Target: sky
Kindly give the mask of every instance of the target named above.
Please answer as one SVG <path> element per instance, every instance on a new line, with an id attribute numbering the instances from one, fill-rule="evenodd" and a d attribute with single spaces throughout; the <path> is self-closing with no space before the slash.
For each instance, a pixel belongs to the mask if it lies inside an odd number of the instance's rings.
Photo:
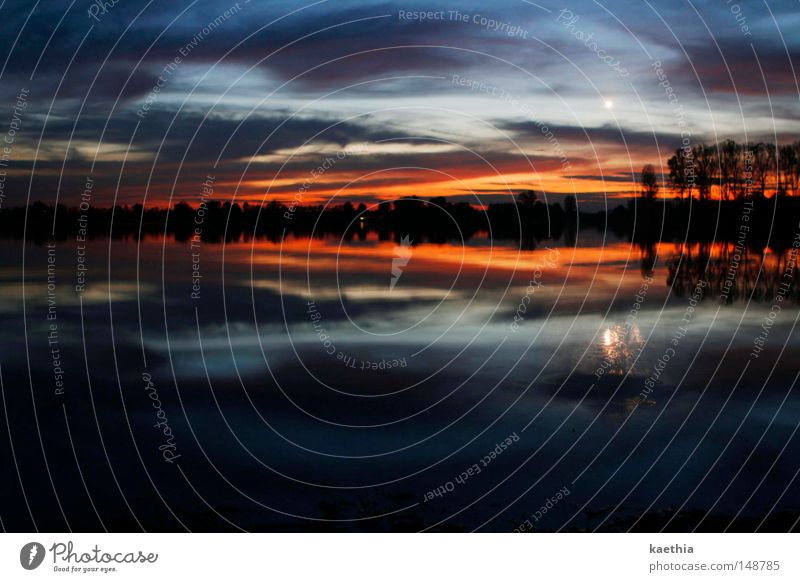
<path id="1" fill-rule="evenodd" d="M 294 201 L 301 204 L 384 201 L 403 196 L 445 196 L 479 205 L 505 200 L 516 191 L 530 188 L 555 203 L 570 193 L 592 206 L 615 205 L 636 192 L 632 179 L 646 162 L 662 168 L 678 146 L 727 139 L 784 143 L 800 137 L 800 91 L 795 73 L 800 63 L 800 5 L 797 0 L 587 1 L 410 2 L 318 1 L 84 1 L 40 2 L 8 0 L 0 4 L 0 109 L 2 206 L 19 206 L 35 200 L 78 206 L 88 178 L 92 179 L 91 205 L 198 203 L 211 176 L 214 200 L 240 202 Z"/>

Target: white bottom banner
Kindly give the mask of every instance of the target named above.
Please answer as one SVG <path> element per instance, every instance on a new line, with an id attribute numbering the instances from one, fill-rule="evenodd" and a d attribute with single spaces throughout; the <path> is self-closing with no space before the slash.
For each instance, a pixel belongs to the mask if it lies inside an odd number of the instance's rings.
<path id="1" fill-rule="evenodd" d="M 580 576 L 618 581 L 665 580 L 724 580 L 798 580 L 797 538 L 786 534 L 474 534 L 123 534 L 3 534 L 1 538 L 0 580 L 170 580 L 191 575 L 203 580 L 222 575 L 229 581 L 258 579 L 269 580 L 398 581 L 443 579 L 465 581 L 475 580 L 576 579 Z"/>

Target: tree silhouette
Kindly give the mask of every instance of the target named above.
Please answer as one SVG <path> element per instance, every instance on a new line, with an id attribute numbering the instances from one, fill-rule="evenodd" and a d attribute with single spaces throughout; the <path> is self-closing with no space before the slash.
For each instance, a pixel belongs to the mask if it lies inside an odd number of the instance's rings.
<path id="1" fill-rule="evenodd" d="M 577 213 L 577 203 L 575 195 L 569 195 L 565 197 L 564 204 L 564 210 L 567 215 L 573 215 Z"/>
<path id="2" fill-rule="evenodd" d="M 647 199 L 654 199 L 658 190 L 658 179 L 654 168 L 652 164 L 646 164 L 642 167 L 641 174 L 642 196 Z"/>
<path id="3" fill-rule="evenodd" d="M 682 148 L 678 148 L 674 156 L 668 160 L 669 176 L 670 183 L 682 201 L 687 190 L 690 198 L 691 196 L 691 188 L 692 184 L 689 178 L 691 165 L 691 160 L 687 161 L 687 157 L 685 152 Z"/>
<path id="4" fill-rule="evenodd" d="M 760 142 L 751 147 L 752 163 L 753 183 L 758 186 L 757 192 L 760 197 L 766 196 L 766 189 L 768 180 L 774 164 L 774 146 Z"/>
<path id="5" fill-rule="evenodd" d="M 797 196 L 800 189 L 800 142 L 794 142 L 796 143 L 783 145 L 779 149 L 779 167 L 782 178 L 780 186 L 783 193 Z"/>
<path id="6" fill-rule="evenodd" d="M 743 161 L 742 156 L 743 148 L 734 141 L 729 139 L 719 144 L 717 148 L 720 192 L 723 200 L 733 199 L 737 197 L 737 188 L 741 187 L 742 181 Z"/>
<path id="7" fill-rule="evenodd" d="M 516 198 L 517 204 L 528 207 L 533 206 L 536 202 L 538 197 L 534 191 L 530 190 L 526 190 L 517 194 Z"/>
<path id="8" fill-rule="evenodd" d="M 696 173 L 696 186 L 698 190 L 699 200 L 706 200 L 710 198 L 715 175 L 714 171 L 717 165 L 716 156 L 717 151 L 715 147 L 702 144 L 698 144 L 692 148 L 692 154 L 695 161 Z"/>

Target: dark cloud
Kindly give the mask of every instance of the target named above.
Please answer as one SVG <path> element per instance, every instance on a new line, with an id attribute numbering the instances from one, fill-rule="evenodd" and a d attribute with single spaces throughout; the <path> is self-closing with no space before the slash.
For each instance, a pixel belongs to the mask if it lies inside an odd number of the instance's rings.
<path id="1" fill-rule="evenodd" d="M 6 75 L 29 76 L 38 61 L 37 75 L 60 79 L 69 65 L 83 82 L 68 82 L 70 95 L 83 86 L 101 67 L 129 71 L 141 60 L 138 66 L 151 76 L 192 44 L 184 58 L 187 64 L 213 64 L 227 53 L 226 64 L 258 64 L 272 76 L 284 80 L 298 77 L 293 83 L 304 88 L 338 87 L 361 80 L 394 75 L 443 75 L 481 66 L 497 66 L 497 61 L 478 52 L 523 63 L 528 68 L 549 66 L 553 61 L 537 45 L 486 30 L 476 24 L 453 21 L 413 22 L 398 19 L 398 10 L 409 6 L 387 3 L 369 3 L 358 6 L 327 3 L 286 16 L 304 4 L 279 2 L 264 5 L 240 2 L 233 16 L 218 22 L 219 16 L 236 4 L 223 1 L 203 3 L 184 13 L 189 1 L 170 3 L 154 2 L 141 15 L 142 3 L 119 2 L 96 22 L 87 15 L 88 1 L 65 15 L 61 5 L 39 5 L 26 23 L 30 6 L 26 1 L 6 2 L 6 24 L 11 31 L 25 27 L 18 43 L 12 47 L 13 37 L 7 36 L 0 50 L 10 55 Z M 499 19 L 505 11 L 510 22 L 524 22 L 503 6 L 491 11 Z M 125 91 L 128 95 L 139 94 L 149 86 L 145 83 Z M 114 83 L 104 86 L 99 96 L 113 93 Z M 524 23 L 535 24 L 527 14 Z"/>
<path id="2" fill-rule="evenodd" d="M 767 96 L 798 95 L 798 81 L 791 67 L 800 65 L 800 50 L 796 47 L 784 47 L 776 42 L 764 41 L 753 46 L 739 38 L 724 38 L 709 42 L 695 42 L 686 46 L 690 67 L 685 59 L 680 59 L 671 63 L 669 75 L 674 79 L 682 81 L 685 85 L 701 87 L 707 92 L 729 94 L 738 94 L 744 96 Z"/>
<path id="3" fill-rule="evenodd" d="M 578 144 L 602 146 L 608 145 L 632 148 L 649 147 L 653 148 L 657 145 L 662 149 L 672 150 L 680 145 L 680 136 L 672 133 L 650 132 L 635 130 L 608 124 L 598 127 L 584 127 L 571 125 L 547 124 L 549 129 L 560 143 L 569 144 Z M 514 134 L 515 138 L 523 142 L 531 140 L 537 143 L 543 142 L 547 143 L 547 139 L 542 131 L 542 126 L 530 121 L 508 121 L 498 123 L 499 127 Z"/>
<path id="4" fill-rule="evenodd" d="M 612 174 L 608 175 L 601 175 L 573 175 L 565 176 L 565 178 L 575 180 L 585 180 L 596 181 L 613 182 L 630 183 L 635 177 L 631 175 L 616 175 Z"/>
<path id="5" fill-rule="evenodd" d="M 798 96 L 798 85 L 794 72 L 800 64 L 800 46 L 793 28 L 796 24 L 797 3 L 786 0 L 770 1 L 768 11 L 765 6 L 752 3 L 721 3 L 711 0 L 692 4 L 676 3 L 666 7 L 655 6 L 653 11 L 648 9 L 628 22 L 629 28 L 649 49 L 654 59 L 661 60 L 672 84 L 680 89 L 684 100 L 719 95 L 762 96 Z"/>
<path id="6" fill-rule="evenodd" d="M 169 111 L 153 110 L 143 120 L 128 111 L 120 112 L 109 119 L 101 116 L 87 115 L 75 120 L 65 117 L 53 117 L 46 120 L 43 142 L 59 145 L 39 150 L 41 155 L 56 158 L 37 161 L 33 192 L 39 197 L 53 198 L 59 181 L 65 191 L 80 190 L 85 176 L 91 171 L 93 152 L 81 153 L 77 145 L 85 142 L 95 148 L 103 134 L 100 162 L 95 163 L 93 174 L 101 187 L 105 176 L 106 186 L 113 186 L 122 165 L 122 160 L 130 141 L 132 159 L 126 163 L 124 189 L 142 192 L 149 179 L 159 196 L 164 190 L 171 191 L 173 181 L 180 175 L 178 192 L 187 181 L 192 186 L 202 182 L 206 174 L 223 174 L 236 182 L 245 170 L 246 163 L 240 160 L 281 150 L 298 148 L 307 142 L 316 146 L 331 144 L 342 148 L 351 142 L 369 142 L 406 136 L 401 132 L 388 130 L 369 123 L 344 122 L 333 119 L 290 117 L 286 115 L 254 116 L 241 120 L 218 116 L 206 116 L 191 111 L 175 115 Z M 31 161 L 16 160 L 12 165 L 16 173 L 8 178 L 7 191 L 27 191 L 27 173 L 33 168 Z M 279 168 L 279 163 L 256 164 L 250 168 L 249 179 L 272 176 Z M 26 135 L 33 137 L 41 133 L 44 118 L 34 118 L 26 129 Z M 72 144 L 67 161 L 63 161 L 67 141 L 71 136 Z M 288 170 L 305 162 L 299 160 L 289 165 Z M 112 152 L 116 161 L 106 161 Z M 213 167 L 218 157 L 221 161 L 218 167 Z M 147 161 L 140 161 L 141 154 L 147 157 Z M 311 169 L 317 164 L 304 163 Z"/>

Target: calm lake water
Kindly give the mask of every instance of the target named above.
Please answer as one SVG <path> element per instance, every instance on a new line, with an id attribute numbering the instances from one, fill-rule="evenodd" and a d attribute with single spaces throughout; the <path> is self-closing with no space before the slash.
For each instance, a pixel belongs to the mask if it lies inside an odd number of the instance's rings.
<path id="1" fill-rule="evenodd" d="M 442 244 L 376 236 L 244 240 L 226 244 L 178 242 L 171 239 L 60 241 L 48 246 L 1 240 L 0 331 L 3 399 L 2 462 L 18 471 L 4 476 L 0 516 L 6 530 L 88 530 L 515 530 L 739 529 L 788 530 L 800 514 L 800 471 L 797 316 L 794 257 L 790 249 L 738 252 L 734 244 L 632 244 L 589 231 L 570 241 L 540 241 L 535 245 L 479 237 Z"/>

